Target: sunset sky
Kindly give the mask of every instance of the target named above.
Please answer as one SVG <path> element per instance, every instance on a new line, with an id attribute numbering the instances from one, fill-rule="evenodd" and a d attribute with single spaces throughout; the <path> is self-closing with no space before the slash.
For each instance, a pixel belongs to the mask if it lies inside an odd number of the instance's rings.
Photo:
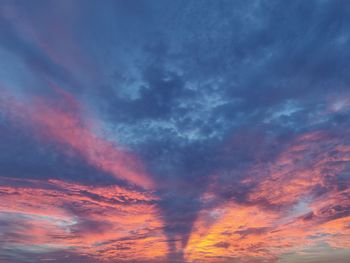
<path id="1" fill-rule="evenodd" d="M 0 0 L 0 263 L 330 263 L 350 263 L 350 1 L 334 0 L 102 0 Z"/>

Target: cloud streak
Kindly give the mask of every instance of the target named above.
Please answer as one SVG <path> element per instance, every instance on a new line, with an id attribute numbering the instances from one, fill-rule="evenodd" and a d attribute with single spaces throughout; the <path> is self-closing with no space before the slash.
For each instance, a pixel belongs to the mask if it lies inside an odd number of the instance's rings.
<path id="1" fill-rule="evenodd" d="M 101 261 L 122 260 L 128 259 L 136 261 L 161 259 L 165 257 L 166 251 L 166 244 L 162 229 L 162 222 L 156 204 L 158 198 L 152 194 L 139 192 L 116 186 L 94 187 L 76 184 L 55 180 L 44 181 L 38 180 L 17 180 L 2 177 L 0 192 L 2 202 L 0 208 L 2 232 L 1 247 L 15 258 L 19 254 L 29 251 L 36 253 L 42 253 L 43 257 L 50 252 L 71 253 L 95 258 Z"/>
<path id="2" fill-rule="evenodd" d="M 52 141 L 69 147 L 85 158 L 88 163 L 105 172 L 109 173 L 115 177 L 129 182 L 136 185 L 149 189 L 154 187 L 154 184 L 146 173 L 142 164 L 135 156 L 125 150 L 124 151 L 114 145 L 113 143 L 101 138 L 83 123 L 85 120 L 80 117 L 77 107 L 78 103 L 68 93 L 64 93 L 63 100 L 70 100 L 64 101 L 64 105 L 70 105 L 75 111 L 69 111 L 65 110 L 60 107 L 53 107 L 46 101 L 41 98 L 35 98 L 30 102 L 20 102 L 12 99 L 12 105 L 8 105 L 9 114 L 14 118 L 33 130 L 36 135 L 45 140 Z M 94 120 L 87 120 L 91 124 Z"/>

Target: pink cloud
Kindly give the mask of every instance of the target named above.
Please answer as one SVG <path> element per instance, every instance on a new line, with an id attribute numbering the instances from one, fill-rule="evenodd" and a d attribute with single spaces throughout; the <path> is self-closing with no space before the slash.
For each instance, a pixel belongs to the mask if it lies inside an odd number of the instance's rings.
<path id="1" fill-rule="evenodd" d="M 81 155 L 89 164 L 99 169 L 112 175 L 117 178 L 147 189 L 151 189 L 156 186 L 148 174 L 142 162 L 136 155 L 97 135 L 88 124 L 96 122 L 91 118 L 83 118 L 80 109 L 80 105 L 71 94 L 58 88 L 55 88 L 59 98 L 53 101 L 46 98 L 35 98 L 29 101 L 22 102 L 13 98 L 4 106 L 13 120 L 19 122 L 27 128 L 30 128 L 36 135 L 42 139 L 63 145 L 62 149 L 71 148 Z M 65 105 L 67 109 L 63 109 Z"/>
<path id="2" fill-rule="evenodd" d="M 159 212 L 154 202 L 158 198 L 150 193 L 143 193 L 117 186 L 101 187 L 93 187 L 56 180 L 43 181 L 37 180 L 15 180 L 8 178 L 1 178 L 3 183 L 0 187 L 1 202 L 0 207 L 0 213 L 2 221 L 12 225 L 6 229 L 1 242 L 4 246 L 15 247 L 20 250 L 27 248 L 43 253 L 62 250 L 104 261 L 122 260 L 126 258 L 130 260 L 157 260 L 165 257 L 167 251 L 165 239 L 162 232 L 163 226 Z"/>

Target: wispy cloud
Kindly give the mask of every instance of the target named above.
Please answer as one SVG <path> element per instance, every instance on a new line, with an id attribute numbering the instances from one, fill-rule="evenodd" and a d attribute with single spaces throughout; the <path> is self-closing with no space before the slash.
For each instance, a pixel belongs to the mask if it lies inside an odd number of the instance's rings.
<path id="1" fill-rule="evenodd" d="M 55 180 L 44 181 L 36 180 L 17 180 L 2 177 L 0 191 L 1 198 L 0 213 L 2 234 L 1 245 L 4 251 L 9 251 L 13 257 L 24 252 L 30 251 L 45 254 L 52 252 L 71 253 L 88 256 L 103 261 L 122 260 L 126 258 L 136 261 L 162 259 L 166 254 L 166 242 L 162 231 L 163 225 L 160 214 L 156 205 L 158 198 L 150 193 L 144 193 L 116 186 L 94 187 Z"/>
<path id="2" fill-rule="evenodd" d="M 209 262 L 220 262 L 224 259 L 236 258 L 240 262 L 277 262 L 282 255 L 289 253 L 299 253 L 308 248 L 316 247 L 324 243 L 334 249 L 348 249 L 350 215 L 349 210 L 349 181 L 342 181 L 339 176 L 344 172 L 348 172 L 347 163 L 350 157 L 350 148 L 344 141 L 323 132 L 312 132 L 300 136 L 280 153 L 273 163 L 259 165 L 250 170 L 251 175 L 245 178 L 241 183 L 254 185 L 248 193 L 246 200 L 222 200 L 218 206 L 211 206 L 201 211 L 193 229 L 186 252 L 188 261 L 202 260 Z M 206 193 L 206 203 L 215 203 L 215 194 Z"/>
<path id="3" fill-rule="evenodd" d="M 62 150 L 65 151 L 65 147 L 68 147 L 80 154 L 90 164 L 105 172 L 109 173 L 115 177 L 145 188 L 154 188 L 154 184 L 146 172 L 141 161 L 134 155 L 99 136 L 87 124 L 95 122 L 90 119 L 85 119 L 81 117 L 80 112 L 79 103 L 66 92 L 61 92 L 57 95 L 62 95 L 63 104 L 41 98 L 35 97 L 30 101 L 22 102 L 15 99 L 11 99 L 6 108 L 12 118 L 31 130 L 35 135 L 47 141 L 62 144 Z M 68 106 L 68 110 L 63 108 Z"/>

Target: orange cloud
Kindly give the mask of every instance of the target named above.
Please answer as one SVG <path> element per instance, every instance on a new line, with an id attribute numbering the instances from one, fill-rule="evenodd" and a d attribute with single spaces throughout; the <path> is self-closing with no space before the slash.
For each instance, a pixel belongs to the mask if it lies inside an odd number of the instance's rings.
<path id="1" fill-rule="evenodd" d="M 138 192 L 117 186 L 101 187 L 93 187 L 54 180 L 44 181 L 32 180 L 28 181 L 5 178 L 0 178 L 4 182 L 0 187 L 0 219 L 6 223 L 15 225 L 7 228 L 0 243 L 7 247 L 14 247 L 19 250 L 28 249 L 43 253 L 53 251 L 67 251 L 97 259 L 101 261 L 121 261 L 125 259 L 136 261 L 159 260 L 165 258 L 167 252 L 166 239 L 163 235 L 163 225 L 156 205 L 157 197 L 149 193 Z"/>
<path id="2" fill-rule="evenodd" d="M 285 253 L 302 255 L 307 248 L 318 248 L 322 243 L 333 249 L 350 249 L 350 194 L 349 181 L 342 181 L 337 177 L 346 171 L 347 165 L 350 160 L 350 147 L 341 140 L 328 134 L 316 132 L 303 135 L 298 138 L 278 156 L 274 162 L 250 170 L 251 176 L 242 181 L 242 184 L 251 184 L 255 186 L 249 193 L 244 203 L 231 200 L 214 207 L 210 207 L 210 202 L 218 198 L 215 193 L 207 192 L 204 196 L 204 205 L 209 207 L 201 211 L 195 223 L 185 253 L 187 262 L 278 262 Z"/>
<path id="3" fill-rule="evenodd" d="M 332 180 L 346 168 L 346 162 L 350 161 L 350 145 L 342 145 L 342 142 L 337 138 L 333 138 L 329 135 L 319 132 L 304 134 L 298 138 L 286 149 L 280 154 L 276 161 L 271 164 L 262 165 L 254 168 L 253 174 L 247 182 L 250 183 L 256 181 L 257 185 L 250 194 L 248 199 L 252 202 L 266 202 L 271 205 L 290 205 L 296 203 L 300 198 L 309 196 L 314 190 L 325 188 L 328 192 L 332 186 Z M 258 174 L 266 173 L 265 177 Z"/>

